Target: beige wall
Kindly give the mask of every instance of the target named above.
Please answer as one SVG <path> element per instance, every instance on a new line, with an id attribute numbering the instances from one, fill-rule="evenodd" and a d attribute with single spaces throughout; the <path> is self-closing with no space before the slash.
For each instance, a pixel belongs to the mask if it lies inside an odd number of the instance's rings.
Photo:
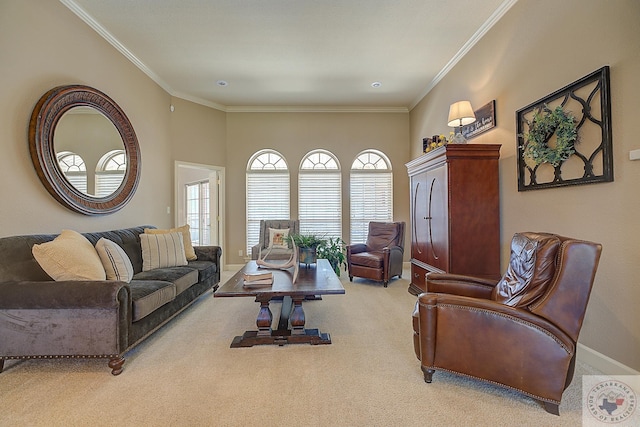
<path id="1" fill-rule="evenodd" d="M 0 236 L 58 231 L 67 227 L 81 231 L 100 230 L 149 223 L 164 227 L 173 225 L 173 215 L 166 212 L 167 205 L 173 207 L 173 173 L 175 160 L 225 167 L 227 172 L 226 241 L 223 245 L 228 264 L 242 262 L 236 253 L 244 247 L 244 174 L 248 157 L 259 148 L 272 148 L 284 153 L 293 171 L 291 184 L 296 188 L 296 170 L 302 156 L 313 148 L 327 148 L 342 160 L 344 194 L 348 194 L 348 168 L 356 153 L 367 148 L 376 148 L 390 156 L 394 170 L 394 208 L 396 220 L 409 221 L 408 182 L 404 163 L 420 154 L 422 136 L 449 132 L 445 121 L 450 102 L 469 98 L 476 107 L 496 99 L 498 127 L 472 141 L 503 144 L 501 161 L 502 243 L 505 249 L 513 232 L 524 230 L 546 230 L 601 242 L 605 247 L 581 339 L 585 345 L 640 371 L 640 311 L 635 307 L 640 299 L 638 256 L 639 227 L 634 222 L 640 205 L 635 184 L 640 181 L 640 162 L 628 161 L 628 150 L 640 148 L 633 114 L 638 112 L 640 64 L 640 32 L 636 30 L 640 4 L 634 0 L 520 0 L 507 14 L 410 114 L 225 113 L 171 97 L 58 1 L 43 0 L 0 0 L 0 144 L 4 157 L 0 174 Z M 142 152 L 141 183 L 132 201 L 116 214 L 92 218 L 74 213 L 58 204 L 43 188 L 32 166 L 27 145 L 27 123 L 37 99 L 53 86 L 82 83 L 103 90 L 123 108 L 136 130 Z M 615 182 L 517 193 L 515 153 L 515 111 L 604 65 L 611 65 Z M 297 199 L 292 199 L 292 215 L 297 216 Z M 344 219 L 348 225 L 348 202 L 345 198 Z M 503 265 L 509 255 L 503 248 Z"/>
<path id="2" fill-rule="evenodd" d="M 409 115 L 401 113 L 227 113 L 227 244 L 227 263 L 239 263 L 243 260 L 238 255 L 238 250 L 245 248 L 245 174 L 248 161 L 257 150 L 269 148 L 280 152 L 285 158 L 291 173 L 291 218 L 298 218 L 297 182 L 300 163 L 305 154 L 314 149 L 326 149 L 335 154 L 341 162 L 343 195 L 343 239 L 347 242 L 349 234 L 349 169 L 357 154 L 366 149 L 377 149 L 385 153 L 390 159 L 394 173 L 394 220 L 409 222 L 409 201 L 408 178 L 404 164 L 409 160 Z"/>
<path id="3" fill-rule="evenodd" d="M 166 213 L 166 207 L 172 205 L 173 191 L 173 164 L 169 125 L 170 96 L 59 2 L 46 0 L 3 0 L 0 4 L 0 145 L 4 156 L 0 173 L 0 236 L 44 232 L 58 232 L 63 228 L 73 228 L 80 231 L 102 230 L 151 223 L 162 227 L 171 225 L 172 217 Z M 82 84 L 94 87 L 106 93 L 125 111 L 135 130 L 139 141 L 142 158 L 141 180 L 135 196 L 121 211 L 107 216 L 91 217 L 72 212 L 54 200 L 39 181 L 29 155 L 27 136 L 28 123 L 35 104 L 44 93 L 56 85 Z"/>
<path id="4" fill-rule="evenodd" d="M 637 81 L 640 74 L 640 2 L 633 0 L 520 0 L 502 19 L 411 112 L 411 151 L 413 158 L 420 153 L 422 137 L 448 131 L 446 121 L 449 103 L 461 99 L 469 99 L 476 108 L 491 100 L 496 99 L 497 128 L 473 139 L 473 143 L 501 143 L 501 233 L 503 267 L 507 261 L 510 237 L 517 231 L 549 231 L 603 243 L 603 254 L 580 340 L 583 344 L 632 368 L 640 371 L 640 287 L 637 282 L 640 275 L 639 251 L 640 231 L 637 221 L 640 204 L 636 185 L 640 182 L 640 162 L 629 161 L 629 150 L 640 148 L 635 115 L 639 112 L 640 86 Z M 523 192 L 517 192 L 515 111 L 600 68 L 605 65 L 611 66 L 611 87 L 615 182 Z"/>

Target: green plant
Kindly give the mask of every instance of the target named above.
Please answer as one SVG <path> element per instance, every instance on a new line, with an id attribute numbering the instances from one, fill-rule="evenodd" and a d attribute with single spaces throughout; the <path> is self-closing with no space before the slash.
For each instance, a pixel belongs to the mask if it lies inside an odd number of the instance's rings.
<path id="1" fill-rule="evenodd" d="M 559 106 L 552 110 L 545 104 L 534 112 L 531 122 L 528 122 L 530 132 L 518 135 L 524 138 L 525 143 L 523 145 L 524 155 L 532 160 L 538 165 L 546 162 L 556 167 L 575 153 L 574 145 L 577 140 L 577 128 L 575 122 L 575 118 L 569 113 L 567 113 Z M 555 134 L 556 140 L 555 147 L 548 146 L 549 139 Z"/>
<path id="2" fill-rule="evenodd" d="M 317 252 L 318 258 L 322 258 L 327 259 L 333 268 L 337 276 L 340 276 L 341 266 L 345 268 L 347 267 L 346 260 L 346 244 L 341 238 L 329 238 L 324 242 L 326 243 L 318 247 Z"/>
<path id="3" fill-rule="evenodd" d="M 290 234 L 284 238 L 290 245 L 292 241 L 297 247 L 302 248 L 313 248 L 317 249 L 326 243 L 326 239 L 312 234 L 307 235 L 301 234 Z"/>

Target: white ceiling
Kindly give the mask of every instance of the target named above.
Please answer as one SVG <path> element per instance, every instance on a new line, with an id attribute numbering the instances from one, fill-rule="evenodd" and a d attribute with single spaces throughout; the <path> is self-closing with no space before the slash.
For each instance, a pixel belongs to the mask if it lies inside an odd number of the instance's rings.
<path id="1" fill-rule="evenodd" d="M 517 0 L 60 0 L 172 95 L 227 111 L 241 111 L 279 109 L 375 110 L 402 111 L 410 110 Z M 220 79 L 229 83 L 223 87 L 216 84 Z M 370 86 L 375 81 L 382 83 L 378 89 Z"/>

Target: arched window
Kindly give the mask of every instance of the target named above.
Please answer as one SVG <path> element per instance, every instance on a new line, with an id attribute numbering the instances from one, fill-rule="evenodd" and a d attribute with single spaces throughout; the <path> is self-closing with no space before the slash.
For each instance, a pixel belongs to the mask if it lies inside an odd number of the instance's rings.
<path id="1" fill-rule="evenodd" d="M 350 243 L 365 243 L 368 232 L 368 225 L 370 221 L 380 221 L 384 222 L 393 221 L 393 191 L 392 170 L 390 161 L 382 152 L 375 150 L 366 150 L 358 154 L 351 167 L 350 176 Z"/>
<path id="2" fill-rule="evenodd" d="M 299 174 L 299 209 L 300 231 L 305 234 L 313 234 L 326 237 L 342 237 L 342 222 L 341 175 L 339 162 L 333 154 L 325 150 L 314 150 L 306 155 L 301 162 Z"/>
<path id="3" fill-rule="evenodd" d="M 81 156 L 69 151 L 61 151 L 57 155 L 59 166 L 66 179 L 77 189 L 83 193 L 87 194 L 87 176 L 85 163 Z"/>
<path id="4" fill-rule="evenodd" d="M 126 156 L 124 150 L 114 150 L 106 153 L 99 161 L 96 167 L 96 180 L 95 184 L 96 190 L 96 197 L 105 197 L 117 190 L 123 180 L 126 169 Z"/>
<path id="5" fill-rule="evenodd" d="M 251 247 L 259 243 L 259 234 L 260 220 L 271 219 L 290 219 L 290 183 L 289 170 L 286 162 L 281 154 L 273 150 L 261 150 L 253 155 L 248 162 L 246 176 L 246 251 L 246 255 L 250 255 Z"/>

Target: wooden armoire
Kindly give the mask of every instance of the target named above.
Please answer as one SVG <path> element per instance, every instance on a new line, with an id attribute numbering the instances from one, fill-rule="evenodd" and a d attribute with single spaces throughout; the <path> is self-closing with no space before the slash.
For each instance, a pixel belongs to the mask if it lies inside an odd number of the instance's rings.
<path id="1" fill-rule="evenodd" d="M 500 267 L 499 144 L 451 144 L 433 150 L 406 164 L 410 178 L 411 226 L 411 281 L 409 292 L 416 294 L 426 291 L 425 275 L 429 272 L 450 273 L 497 279 L 501 276 Z"/>

